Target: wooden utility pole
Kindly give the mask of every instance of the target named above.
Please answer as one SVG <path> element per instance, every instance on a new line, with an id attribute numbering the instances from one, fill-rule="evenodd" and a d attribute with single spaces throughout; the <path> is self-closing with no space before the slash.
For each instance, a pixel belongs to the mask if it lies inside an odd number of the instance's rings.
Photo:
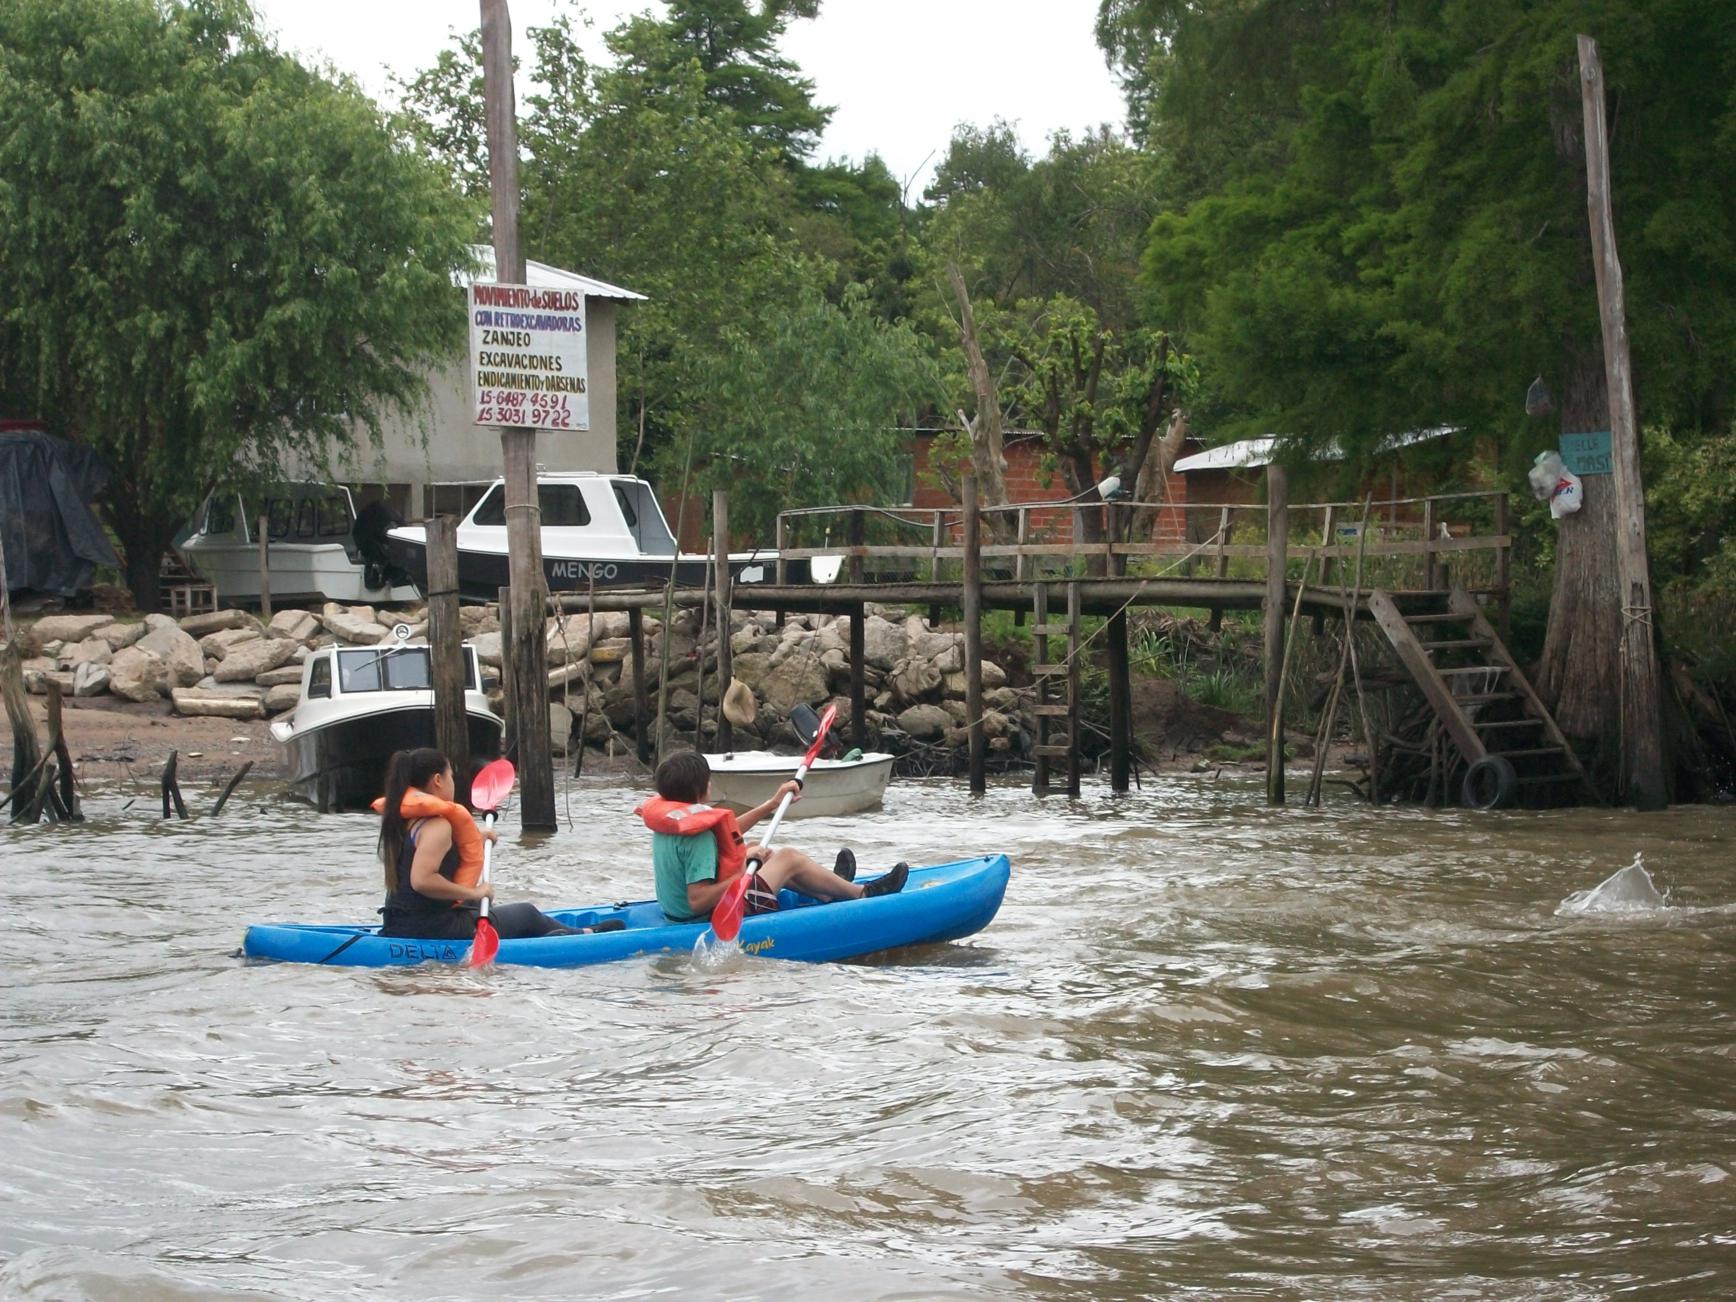
<path id="1" fill-rule="evenodd" d="M 256 535 L 260 592 L 260 619 L 268 624 L 272 617 L 270 583 L 269 538 L 268 516 L 262 512 L 257 518 L 256 525 L 257 531 Z"/>
<path id="2" fill-rule="evenodd" d="M 438 515 L 426 522 L 426 561 L 431 681 L 434 694 L 436 745 L 452 763 L 457 802 L 469 804 L 472 757 L 465 697 L 465 661 L 458 595 L 458 562 L 455 519 L 448 515 Z"/>
<path id="3" fill-rule="evenodd" d="M 714 539 L 715 588 L 717 605 L 718 647 L 717 688 L 720 705 L 718 723 L 717 743 L 719 751 L 726 754 L 733 751 L 733 726 L 721 710 L 721 703 L 733 680 L 731 633 L 731 586 L 728 564 L 729 542 L 728 513 L 728 494 L 726 490 L 713 490 L 712 506 Z M 670 631 L 666 626 L 663 637 L 668 638 Z M 699 654 L 702 658 L 705 650 L 701 645 Z"/>
<path id="4" fill-rule="evenodd" d="M 1121 793 L 1129 790 L 1132 758 L 1132 723 L 1131 676 L 1126 607 L 1122 606 L 1107 619 L 1105 631 L 1110 702 L 1111 786 L 1112 792 Z M 1110 551 L 1106 558 L 1106 573 L 1112 577 L 1123 577 L 1126 571 L 1126 556 L 1113 551 L 1119 536 L 1122 513 L 1115 503 L 1105 503 L 1105 539 Z"/>
<path id="5" fill-rule="evenodd" d="M 522 826 L 530 830 L 555 830 L 556 821 L 549 721 L 544 611 L 546 607 L 535 462 L 536 431 L 527 427 L 501 427 L 505 510 L 508 535 L 511 642 L 503 642 L 503 661 L 511 663 L 507 703 L 517 744 Z M 481 0 L 481 25 L 496 278 L 499 283 L 519 285 L 525 283 L 525 260 L 519 241 L 519 193 L 514 89 L 512 79 L 510 16 L 506 0 Z"/>
<path id="6" fill-rule="evenodd" d="M 1645 510 L 1625 311 L 1623 274 L 1616 248 L 1611 199 L 1604 80 L 1597 44 L 1590 36 L 1577 37 L 1582 85 L 1589 215 L 1598 293 L 1611 429 L 1611 458 L 1617 534 L 1617 571 L 1621 600 L 1621 755 L 1620 793 L 1642 811 L 1666 807 L 1669 786 L 1664 757 L 1660 678 L 1652 619 L 1653 607 L 1647 556 Z"/>
<path id="7" fill-rule="evenodd" d="M 1284 643 L 1288 513 L 1288 492 L 1287 473 L 1282 465 L 1274 463 L 1267 466 L 1267 563 L 1268 571 L 1263 624 L 1265 696 L 1265 716 L 1268 728 L 1267 765 L 1267 797 L 1269 805 L 1285 804 L 1283 717 L 1283 649 Z"/>
<path id="8" fill-rule="evenodd" d="M 962 608 L 964 637 L 969 783 L 972 794 L 983 794 L 986 790 L 984 738 L 982 725 L 981 566 L 980 545 L 981 527 L 975 474 L 967 474 L 962 479 L 963 551 L 963 579 Z"/>

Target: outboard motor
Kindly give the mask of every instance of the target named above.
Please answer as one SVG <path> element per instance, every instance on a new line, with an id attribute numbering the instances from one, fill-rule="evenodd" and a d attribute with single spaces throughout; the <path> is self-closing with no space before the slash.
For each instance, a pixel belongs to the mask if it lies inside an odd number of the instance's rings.
<path id="1" fill-rule="evenodd" d="M 352 526 L 352 538 L 364 566 L 364 583 L 370 588 L 381 588 L 411 583 L 409 575 L 391 562 L 387 544 L 387 531 L 406 522 L 385 500 L 376 500 L 369 503 L 358 512 Z"/>

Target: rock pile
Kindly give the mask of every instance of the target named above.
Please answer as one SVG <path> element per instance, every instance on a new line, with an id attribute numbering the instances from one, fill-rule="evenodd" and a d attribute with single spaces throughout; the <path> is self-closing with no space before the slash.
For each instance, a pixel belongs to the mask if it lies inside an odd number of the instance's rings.
<path id="1" fill-rule="evenodd" d="M 319 612 L 280 609 L 267 624 L 246 611 L 226 610 L 174 619 L 153 613 L 136 622 L 96 613 L 45 616 L 35 624 L 24 673 L 27 689 L 40 694 L 52 680 L 71 696 L 107 694 L 139 703 L 170 699 L 177 714 L 257 719 L 293 709 L 299 698 L 303 662 L 314 649 L 333 644 L 368 646 L 391 640 L 394 625 L 409 624 L 412 642 L 426 638 L 426 616 L 421 608 L 386 610 L 329 603 Z M 876 747 L 902 752 L 930 745 L 951 748 L 965 744 L 963 634 L 932 630 L 921 616 L 891 618 L 871 608 L 863 630 L 868 737 Z M 849 728 L 849 617 L 791 615 L 780 629 L 770 614 L 736 612 L 729 631 L 734 675 L 755 694 L 758 717 L 735 734 L 742 747 L 797 744 L 787 717 L 797 705 L 838 705 L 840 732 Z M 561 615 L 547 620 L 551 731 L 558 752 L 583 743 L 631 748 L 635 723 L 629 616 L 623 612 Z M 716 735 L 718 698 L 716 628 L 706 628 L 702 648 L 699 612 L 683 609 L 669 625 L 665 727 L 671 741 Z M 1021 699 L 999 665 L 983 662 L 984 733 L 991 751 L 1017 751 L 1034 730 Z M 464 634 L 475 645 L 496 705 L 502 651 L 497 610 L 491 606 L 461 607 Z M 653 727 L 665 639 L 661 620 L 645 616 L 645 664 Z M 701 687 L 707 708 L 700 726 Z"/>

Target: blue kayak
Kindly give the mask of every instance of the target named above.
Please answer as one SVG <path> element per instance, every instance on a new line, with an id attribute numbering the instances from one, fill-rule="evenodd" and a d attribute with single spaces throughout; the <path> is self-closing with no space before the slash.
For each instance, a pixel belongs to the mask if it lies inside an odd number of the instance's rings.
<path id="1" fill-rule="evenodd" d="M 988 925 L 1000 907 L 1011 872 L 1007 855 L 996 854 L 911 870 L 906 886 L 899 894 L 824 904 L 786 889 L 780 893 L 780 911 L 744 918 L 738 940 L 744 952 L 764 957 L 813 962 L 854 958 L 894 947 L 942 942 L 973 934 Z M 624 930 L 500 941 L 496 963 L 541 967 L 575 967 L 669 952 L 690 953 L 707 923 L 671 923 L 654 901 L 546 911 L 564 925 L 587 928 L 616 918 L 625 924 Z M 243 952 L 248 958 L 333 965 L 377 967 L 435 962 L 462 963 L 468 958 L 470 942 L 381 937 L 376 926 L 253 924 L 244 935 Z"/>

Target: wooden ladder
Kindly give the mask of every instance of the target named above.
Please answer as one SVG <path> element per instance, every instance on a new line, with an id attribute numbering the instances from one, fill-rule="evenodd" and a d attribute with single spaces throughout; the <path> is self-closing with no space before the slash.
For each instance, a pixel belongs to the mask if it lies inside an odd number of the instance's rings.
<path id="1" fill-rule="evenodd" d="M 1040 795 L 1051 790 L 1051 760 L 1066 760 L 1068 795 L 1078 797 L 1080 793 L 1079 703 L 1081 596 L 1077 581 L 1067 584 L 1067 614 L 1065 623 L 1049 623 L 1047 584 L 1039 580 L 1034 586 L 1034 618 L 1032 628 L 1034 659 L 1032 667 L 1037 696 L 1032 710 L 1038 731 L 1032 753 L 1036 761 L 1032 791 Z M 1066 637 L 1067 656 L 1060 662 L 1051 660 L 1050 637 Z"/>
<path id="2" fill-rule="evenodd" d="M 1457 586 L 1430 610 L 1402 613 L 1390 593 L 1376 589 L 1367 596 L 1367 605 L 1467 765 L 1496 754 L 1511 762 L 1521 787 L 1535 790 L 1575 785 L 1590 803 L 1599 799 L 1580 760 L 1474 598 Z"/>

